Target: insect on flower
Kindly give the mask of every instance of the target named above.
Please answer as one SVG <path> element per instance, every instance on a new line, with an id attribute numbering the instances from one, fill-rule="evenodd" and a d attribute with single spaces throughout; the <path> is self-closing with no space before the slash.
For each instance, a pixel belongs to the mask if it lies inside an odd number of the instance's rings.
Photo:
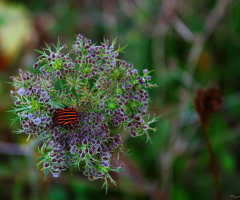
<path id="1" fill-rule="evenodd" d="M 57 124 L 66 125 L 70 124 L 68 125 L 74 124 L 77 120 L 78 115 L 77 114 L 76 110 L 73 108 L 66 108 L 64 109 L 58 109 L 56 112 L 55 116 L 53 118 L 59 123 Z"/>

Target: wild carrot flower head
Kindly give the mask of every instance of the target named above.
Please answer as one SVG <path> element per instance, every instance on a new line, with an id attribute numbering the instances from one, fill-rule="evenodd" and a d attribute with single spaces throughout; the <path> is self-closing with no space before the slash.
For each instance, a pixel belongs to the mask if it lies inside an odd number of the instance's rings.
<path id="1" fill-rule="evenodd" d="M 106 186 L 108 178 L 114 183 L 113 179 L 109 176 L 109 171 L 120 171 L 122 166 L 117 166 L 117 162 L 113 162 L 113 154 L 124 153 L 123 142 L 120 135 L 122 127 L 126 127 L 131 136 L 134 137 L 146 134 L 149 140 L 148 130 L 151 129 L 149 125 L 157 119 L 149 120 L 149 95 L 146 89 L 156 86 L 151 83 L 150 72 L 146 69 L 141 73 L 134 69 L 133 65 L 123 60 L 119 60 L 118 56 L 122 49 L 114 50 L 115 40 L 110 44 L 108 40 L 103 42 L 99 45 L 92 44 L 91 40 L 88 39 L 79 34 L 71 50 L 67 53 L 62 53 L 66 45 L 60 46 L 59 40 L 57 46 L 52 48 L 47 45 L 47 48 L 37 52 L 41 54 L 38 62 L 33 65 L 33 69 L 37 70 L 36 74 L 28 72 L 23 72 L 20 68 L 18 77 L 12 77 L 15 90 L 10 92 L 15 101 L 15 107 L 13 110 L 17 115 L 16 120 L 20 119 L 22 129 L 18 132 L 22 132 L 33 138 L 39 137 L 43 141 L 42 146 L 38 148 L 41 155 L 41 160 L 38 164 L 46 174 L 50 171 L 54 177 L 58 177 L 61 172 L 69 168 L 74 168 L 83 169 L 83 174 L 88 176 L 89 180 L 104 179 Z"/>

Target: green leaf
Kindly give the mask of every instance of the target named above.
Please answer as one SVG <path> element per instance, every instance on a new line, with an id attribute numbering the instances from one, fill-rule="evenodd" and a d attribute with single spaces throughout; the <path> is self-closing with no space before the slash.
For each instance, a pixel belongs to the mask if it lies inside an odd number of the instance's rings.
<path id="1" fill-rule="evenodd" d="M 19 109 L 15 108 L 13 110 L 7 111 L 10 112 L 16 112 L 21 111 L 26 109 L 26 107 L 21 107 L 23 108 L 17 108 Z"/>
<path id="2" fill-rule="evenodd" d="M 117 37 L 113 40 L 112 45 L 113 46 L 114 46 L 117 40 Z"/>
<path id="3" fill-rule="evenodd" d="M 42 160 L 46 157 L 43 156 L 41 156 L 36 159 L 37 160 Z"/>
<path id="4" fill-rule="evenodd" d="M 44 178 L 46 179 L 49 172 L 49 169 L 45 169 L 44 172 Z"/>
<path id="5" fill-rule="evenodd" d="M 45 52 L 35 49 L 35 51 L 39 53 L 40 54 L 45 55 Z"/>
<path id="6" fill-rule="evenodd" d="M 17 122 L 18 119 L 20 119 L 19 115 L 18 117 L 17 117 L 12 121 L 11 125 L 12 125 Z"/>
<path id="7" fill-rule="evenodd" d="M 60 48 L 60 38 L 58 37 L 57 50 L 61 49 Z"/>
<path id="8" fill-rule="evenodd" d="M 45 45 L 46 45 L 48 50 L 50 51 L 48 52 L 51 52 L 51 48 L 46 42 Z"/>
<path id="9" fill-rule="evenodd" d="M 103 185 L 102 188 L 105 186 L 106 194 L 107 196 L 108 186 L 107 178 L 106 177 Z"/>
<path id="10" fill-rule="evenodd" d="M 40 150 L 35 148 L 33 149 L 38 153 L 40 153 Z"/>
<path id="11" fill-rule="evenodd" d="M 13 96 L 12 97 L 16 102 L 17 100 L 17 98 Z"/>
<path id="12" fill-rule="evenodd" d="M 14 85 L 14 83 L 12 82 L 6 82 L 4 83 Z"/>
<path id="13" fill-rule="evenodd" d="M 123 52 L 123 51 L 128 45 L 123 46 L 125 47 L 120 48 L 120 45 L 119 48 L 115 51 L 119 52 Z"/>

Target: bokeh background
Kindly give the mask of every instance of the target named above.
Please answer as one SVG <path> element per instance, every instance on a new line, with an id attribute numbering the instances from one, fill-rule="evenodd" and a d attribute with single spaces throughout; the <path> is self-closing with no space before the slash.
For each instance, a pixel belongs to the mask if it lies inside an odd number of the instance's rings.
<path id="1" fill-rule="evenodd" d="M 210 137 L 218 168 L 220 187 L 224 199 L 233 199 L 233 195 L 240 195 L 240 56 L 240 2 L 236 0 L 97 0 L 1 0 L 0 5 L 0 199 L 62 200 L 69 199 L 86 200 L 90 199 L 127 200 L 202 200 L 215 199 L 214 183 L 210 167 L 210 159 L 201 125 L 194 108 L 194 100 L 197 89 L 216 86 L 221 90 L 224 100 L 221 110 L 212 117 L 209 129 Z M 9 76 L 18 74 L 18 68 L 33 71 L 32 66 L 38 56 L 34 49 L 40 49 L 45 47 L 45 42 L 55 44 L 58 38 L 70 47 L 79 32 L 94 42 L 100 42 L 104 37 L 112 40 L 117 36 L 117 44 L 123 46 L 128 45 L 121 57 L 131 63 L 140 71 L 146 68 L 153 71 L 152 75 L 154 81 L 159 87 L 153 90 L 149 90 L 152 101 L 151 110 L 153 116 L 161 116 L 158 122 L 153 125 L 159 130 L 155 133 L 151 132 L 152 143 L 146 143 L 146 137 L 132 138 L 128 135 L 123 135 L 125 147 L 131 149 L 130 155 L 121 158 L 126 165 L 126 170 L 113 175 L 119 186 L 110 186 L 107 196 L 102 188 L 102 182 L 98 180 L 91 182 L 79 172 L 61 174 L 61 178 L 53 179 L 50 174 L 44 181 L 44 174 L 34 167 L 36 156 L 33 150 L 36 146 L 33 141 L 26 142 L 26 135 L 17 135 L 13 131 L 19 129 L 19 124 L 10 125 L 14 116 L 8 112 L 13 105 L 13 101 L 9 95 L 10 85 L 5 83 L 10 81 Z"/>

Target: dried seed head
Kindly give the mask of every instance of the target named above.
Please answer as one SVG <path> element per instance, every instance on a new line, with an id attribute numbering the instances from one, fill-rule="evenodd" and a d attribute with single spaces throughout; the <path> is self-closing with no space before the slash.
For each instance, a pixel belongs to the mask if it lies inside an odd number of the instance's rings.
<path id="1" fill-rule="evenodd" d="M 200 89 L 197 91 L 197 95 L 195 99 L 195 107 L 200 119 L 202 124 L 208 123 L 210 118 L 213 113 L 219 110 L 223 102 L 223 99 L 221 91 L 215 87 L 210 87 L 212 88 L 206 89 L 204 90 Z"/>

